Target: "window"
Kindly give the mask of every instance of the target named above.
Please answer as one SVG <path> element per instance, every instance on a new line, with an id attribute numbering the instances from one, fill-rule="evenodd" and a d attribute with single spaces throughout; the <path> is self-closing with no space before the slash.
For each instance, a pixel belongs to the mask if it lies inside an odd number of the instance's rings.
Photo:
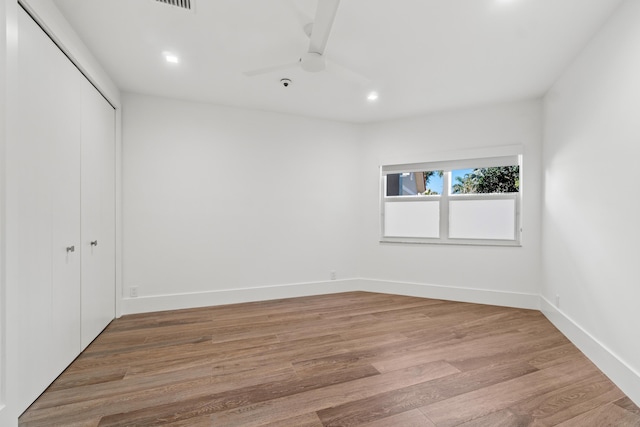
<path id="1" fill-rule="evenodd" d="M 382 242 L 466 244 L 503 245 L 520 245 L 521 155 L 495 157 L 381 166 L 381 212 Z"/>

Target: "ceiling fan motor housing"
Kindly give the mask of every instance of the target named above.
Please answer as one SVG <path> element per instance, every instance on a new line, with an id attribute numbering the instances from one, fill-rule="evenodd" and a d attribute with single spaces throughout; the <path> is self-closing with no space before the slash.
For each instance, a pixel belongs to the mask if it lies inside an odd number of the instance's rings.
<path id="1" fill-rule="evenodd" d="M 308 52 L 302 56 L 300 60 L 302 69 L 309 72 L 317 72 L 324 71 L 326 67 L 325 57 L 319 53 L 312 52 Z"/>

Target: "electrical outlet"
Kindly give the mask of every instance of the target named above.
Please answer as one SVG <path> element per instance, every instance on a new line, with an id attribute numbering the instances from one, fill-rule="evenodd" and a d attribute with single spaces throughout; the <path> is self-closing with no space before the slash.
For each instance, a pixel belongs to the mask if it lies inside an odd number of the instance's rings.
<path id="1" fill-rule="evenodd" d="M 559 294 L 556 294 L 555 301 L 556 308 L 560 308 L 560 298 Z"/>
<path id="2" fill-rule="evenodd" d="M 138 287 L 130 287 L 130 297 L 132 297 L 133 298 L 138 297 Z"/>
<path id="3" fill-rule="evenodd" d="M 337 275 L 335 270 L 331 270 L 333 271 L 330 271 L 330 279 L 332 280 L 336 280 L 337 276 Z"/>

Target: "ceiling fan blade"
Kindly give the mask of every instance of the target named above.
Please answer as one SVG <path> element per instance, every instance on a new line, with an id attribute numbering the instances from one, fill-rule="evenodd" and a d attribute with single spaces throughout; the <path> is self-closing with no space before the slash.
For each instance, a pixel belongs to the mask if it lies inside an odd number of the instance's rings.
<path id="1" fill-rule="evenodd" d="M 310 38 L 309 52 L 323 54 L 330 35 L 340 1 L 341 0 L 318 0 L 317 7 Z"/>
<path id="2" fill-rule="evenodd" d="M 366 86 L 372 83 L 371 79 L 339 63 L 332 59 L 326 58 L 326 69 L 327 71 L 337 75 L 343 79 L 350 81 L 354 83 L 362 86 Z"/>
<path id="3" fill-rule="evenodd" d="M 249 77 L 266 74 L 277 71 L 283 70 L 292 69 L 299 66 L 300 62 L 298 59 L 298 61 L 282 64 L 266 67 L 249 71 L 245 71 L 243 74 Z"/>

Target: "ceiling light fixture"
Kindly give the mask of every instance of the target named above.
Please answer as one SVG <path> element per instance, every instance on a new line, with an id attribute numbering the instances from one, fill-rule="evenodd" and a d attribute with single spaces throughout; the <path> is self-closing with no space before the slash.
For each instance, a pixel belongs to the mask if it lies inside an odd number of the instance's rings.
<path id="1" fill-rule="evenodd" d="M 369 93 L 368 97 L 367 95 L 367 100 L 371 102 L 372 102 L 376 101 L 379 97 L 378 93 L 374 91 L 374 92 Z"/>
<path id="2" fill-rule="evenodd" d="M 179 59 L 176 55 L 166 52 L 163 53 L 163 54 L 165 58 L 166 62 L 175 64 L 179 63 Z"/>

